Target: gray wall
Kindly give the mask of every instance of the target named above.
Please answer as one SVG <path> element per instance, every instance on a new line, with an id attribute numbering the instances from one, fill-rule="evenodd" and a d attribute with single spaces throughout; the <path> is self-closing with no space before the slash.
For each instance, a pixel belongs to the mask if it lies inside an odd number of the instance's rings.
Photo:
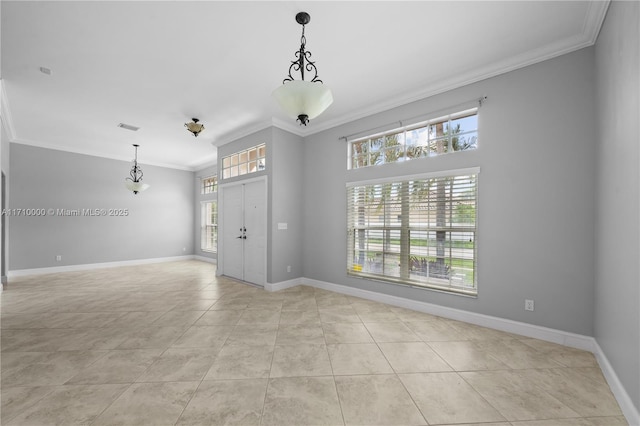
<path id="1" fill-rule="evenodd" d="M 270 241 L 272 255 L 270 260 L 271 270 L 268 281 L 274 283 L 302 277 L 303 269 L 302 259 L 303 235 L 303 216 L 302 212 L 303 190 L 303 156 L 304 144 L 302 138 L 277 128 L 273 128 L 273 140 L 270 194 L 272 219 L 271 224 L 272 237 Z M 287 230 L 277 230 L 278 223 L 287 223 Z M 287 266 L 291 266 L 291 271 L 287 272 Z"/>
<path id="2" fill-rule="evenodd" d="M 202 194 L 202 179 L 217 175 L 217 166 L 211 166 L 195 172 L 195 184 L 194 225 L 194 253 L 198 256 L 205 257 L 211 259 L 217 259 L 217 253 L 214 253 L 201 250 L 201 245 L 202 203 L 206 201 L 217 201 L 217 193 L 207 194 Z"/>
<path id="3" fill-rule="evenodd" d="M 639 229 L 640 207 L 640 186 L 639 127 L 640 59 L 639 54 L 640 2 L 613 2 L 610 6 L 595 48 L 595 54 L 598 109 L 598 150 L 597 215 L 596 232 L 598 245 L 595 259 L 596 271 L 595 337 L 635 405 L 640 412 L 640 310 L 640 233 Z"/>
<path id="4" fill-rule="evenodd" d="M 593 48 L 588 48 L 350 123 L 305 138 L 304 277 L 350 286 L 587 335 L 593 335 L 594 284 L 595 166 L 595 150 Z M 346 182 L 390 176 L 397 176 L 474 166 L 479 166 L 478 257 L 478 298 L 472 298 L 348 277 L 346 273 Z M 489 96 L 479 113 L 479 148 L 474 151 L 350 171 L 346 167 L 347 145 L 340 137 L 462 103 L 483 95 Z M 535 312 L 524 311 L 524 299 L 535 299 Z"/>
<path id="5" fill-rule="evenodd" d="M 26 269 L 167 257 L 193 254 L 194 202 L 194 173 L 141 164 L 145 182 L 152 186 L 146 191 L 136 195 L 125 189 L 124 180 L 131 168 L 131 163 L 11 143 L 10 174 L 10 208 L 97 209 L 128 209 L 128 216 L 70 217 L 55 216 L 35 217 L 12 217 L 9 226 L 10 270 Z M 62 255 L 62 261 L 56 262 L 56 255 Z"/>

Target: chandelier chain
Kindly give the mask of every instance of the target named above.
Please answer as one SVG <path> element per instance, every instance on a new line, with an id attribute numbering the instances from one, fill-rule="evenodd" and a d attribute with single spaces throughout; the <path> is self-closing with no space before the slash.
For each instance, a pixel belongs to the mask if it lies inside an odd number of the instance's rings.
<path id="1" fill-rule="evenodd" d="M 137 183 L 141 180 L 143 176 L 143 172 L 142 171 L 137 165 L 138 164 L 134 164 L 134 166 L 130 172 L 130 178 L 125 179 L 130 180 L 136 183 Z"/>
<path id="2" fill-rule="evenodd" d="M 142 179 L 143 175 L 142 169 L 138 167 L 137 162 L 137 153 L 138 145 L 134 145 L 135 149 L 135 153 L 134 164 L 130 172 L 130 178 L 126 178 L 126 180 L 130 180 L 135 183 L 137 183 Z"/>
<path id="3" fill-rule="evenodd" d="M 321 79 L 318 78 L 318 71 L 315 65 L 315 61 L 311 61 L 311 52 L 306 50 L 305 25 L 302 25 L 301 45 L 299 50 L 295 52 L 296 60 L 292 61 L 288 72 L 288 76 L 283 80 L 283 84 L 288 81 L 293 81 L 296 79 L 292 76 L 292 72 L 300 72 L 302 81 L 305 81 L 305 70 L 313 74 L 313 78 L 309 81 L 323 83 Z"/>

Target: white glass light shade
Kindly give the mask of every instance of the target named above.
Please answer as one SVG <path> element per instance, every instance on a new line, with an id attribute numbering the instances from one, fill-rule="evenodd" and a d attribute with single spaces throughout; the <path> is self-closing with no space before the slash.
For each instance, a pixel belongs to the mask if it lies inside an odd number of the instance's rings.
<path id="1" fill-rule="evenodd" d="M 333 97 L 331 91 L 323 83 L 296 80 L 286 82 L 273 91 L 272 96 L 280 106 L 291 118 L 295 119 L 302 115 L 307 115 L 309 119 L 314 119 L 327 109 L 333 103 Z"/>
<path id="2" fill-rule="evenodd" d="M 128 190 L 135 192 L 141 192 L 149 188 L 150 186 L 151 185 L 141 182 L 134 182 L 130 180 L 126 180 L 125 183 Z"/>

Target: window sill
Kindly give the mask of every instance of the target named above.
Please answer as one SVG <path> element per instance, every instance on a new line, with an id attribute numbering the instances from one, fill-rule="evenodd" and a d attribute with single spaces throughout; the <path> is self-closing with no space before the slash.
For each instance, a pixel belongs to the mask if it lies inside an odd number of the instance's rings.
<path id="1" fill-rule="evenodd" d="M 477 288 L 467 289 L 456 287 L 444 286 L 431 283 L 420 283 L 413 281 L 408 281 L 400 279 L 395 279 L 392 277 L 387 277 L 383 276 L 352 271 L 347 271 L 348 277 L 358 278 L 385 283 L 397 285 L 424 290 L 434 291 L 449 294 L 474 298 L 478 296 Z"/>

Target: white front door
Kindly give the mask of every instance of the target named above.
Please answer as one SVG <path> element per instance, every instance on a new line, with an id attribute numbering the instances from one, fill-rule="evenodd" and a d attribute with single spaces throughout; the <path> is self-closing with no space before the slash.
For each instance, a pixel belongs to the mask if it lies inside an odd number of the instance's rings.
<path id="1" fill-rule="evenodd" d="M 242 280 L 244 279 L 243 272 L 243 226 L 244 226 L 242 214 L 243 204 L 243 185 L 228 187 L 222 190 L 222 212 L 223 217 L 222 236 L 222 249 L 224 250 L 223 261 L 223 273 L 228 276 Z"/>
<path id="2" fill-rule="evenodd" d="M 221 231 L 222 237 L 221 258 L 222 274 L 245 281 L 263 286 L 266 281 L 266 242 L 267 238 L 266 217 L 266 183 L 263 179 L 250 182 L 221 187 Z"/>
<path id="3" fill-rule="evenodd" d="M 245 238 L 243 239 L 244 245 L 244 280 L 256 284 L 264 285 L 266 278 L 265 274 L 266 258 L 266 242 L 267 238 L 266 225 L 266 190 L 264 181 L 258 181 L 244 185 L 244 222 Z"/>

